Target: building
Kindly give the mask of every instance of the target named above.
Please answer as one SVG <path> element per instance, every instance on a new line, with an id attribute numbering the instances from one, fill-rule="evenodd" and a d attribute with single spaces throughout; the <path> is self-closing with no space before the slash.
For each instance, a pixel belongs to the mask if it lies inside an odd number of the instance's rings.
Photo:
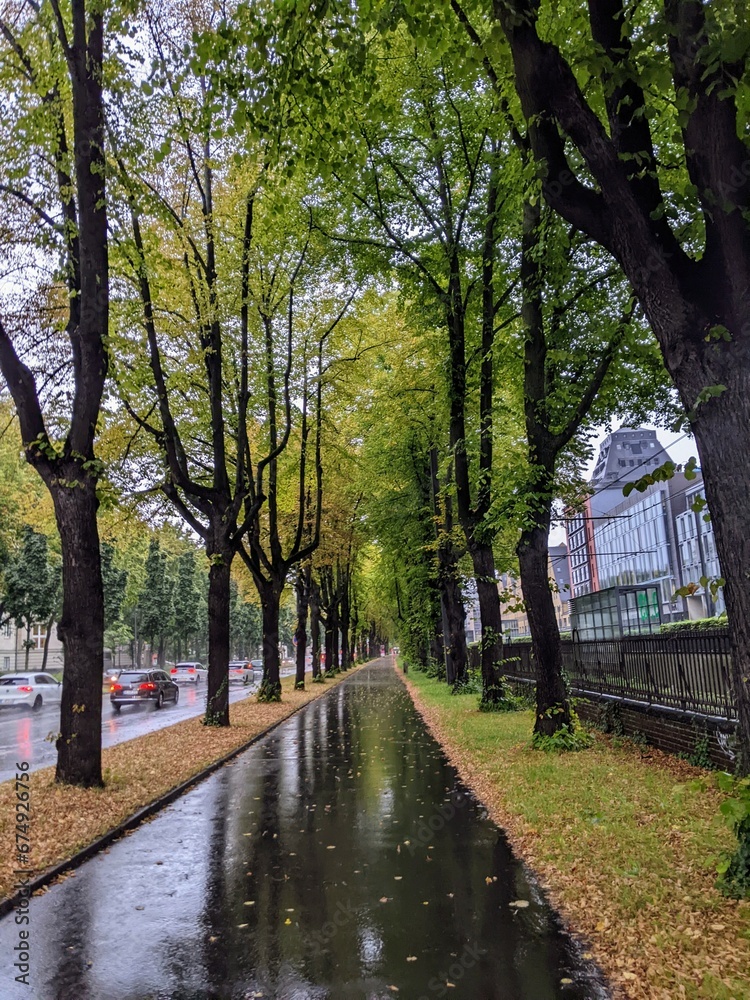
<path id="1" fill-rule="evenodd" d="M 581 511 L 571 512 L 567 525 L 567 532 L 572 598 L 598 591 L 609 585 L 601 582 L 596 554 L 595 528 L 607 521 L 613 510 L 623 506 L 623 488 L 626 483 L 654 469 L 668 460 L 669 455 L 658 440 L 656 431 L 643 428 L 621 428 L 609 435 L 602 441 L 590 484 L 593 493 L 584 501 Z M 643 494 L 630 494 L 636 499 Z"/>
<path id="2" fill-rule="evenodd" d="M 721 588 L 714 599 L 710 588 L 706 588 L 699 582 L 703 577 L 711 581 L 720 577 L 721 573 L 715 541 L 712 520 L 706 520 L 707 508 L 696 510 L 692 506 L 700 506 L 704 499 L 702 482 L 698 480 L 686 490 L 681 510 L 675 517 L 677 544 L 680 561 L 682 586 L 691 585 L 696 587 L 695 591 L 685 598 L 689 619 L 722 614 L 726 609 Z"/>
<path id="3" fill-rule="evenodd" d="M 481 620 L 477 588 L 474 579 L 469 579 L 465 584 L 463 597 L 464 602 L 466 643 L 469 645 L 480 640 L 482 635 Z"/>
<path id="4" fill-rule="evenodd" d="M 560 632 L 568 632 L 570 628 L 570 579 L 568 553 L 565 543 L 549 547 L 548 565 L 555 613 Z M 501 596 L 501 604 L 504 634 L 510 639 L 531 635 L 526 611 L 520 610 L 518 606 L 522 600 L 522 591 L 520 583 L 515 577 L 509 574 L 502 574 L 499 585 Z"/>
<path id="5" fill-rule="evenodd" d="M 721 595 L 715 603 L 701 585 L 688 600 L 676 595 L 676 591 L 689 583 L 698 584 L 701 577 L 716 578 L 719 574 L 712 526 L 690 508 L 703 489 L 701 476 L 690 480 L 680 471 L 664 482 L 655 482 L 625 498 L 622 487 L 663 464 L 670 458 L 652 430 L 623 428 L 610 434 L 602 443 L 590 485 L 592 491 L 579 510 L 570 512 L 567 527 L 572 599 L 571 615 L 573 629 L 585 629 L 588 638 L 657 630 L 662 623 L 711 614 L 724 607 Z"/>
<path id="6" fill-rule="evenodd" d="M 0 669 L 4 672 L 25 670 L 26 644 L 26 630 L 17 628 L 12 622 L 6 622 L 0 629 Z M 44 649 L 47 638 L 47 625 L 45 623 L 32 626 L 28 640 L 33 644 L 29 651 L 29 669 L 39 671 L 44 661 Z M 57 636 L 57 627 L 55 623 L 50 630 L 45 670 L 60 670 L 63 666 L 63 655 L 62 644 Z"/>

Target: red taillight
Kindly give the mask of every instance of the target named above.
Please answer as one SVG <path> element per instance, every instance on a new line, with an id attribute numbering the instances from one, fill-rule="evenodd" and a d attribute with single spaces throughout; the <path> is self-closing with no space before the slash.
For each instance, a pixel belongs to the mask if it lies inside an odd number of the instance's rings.
<path id="1" fill-rule="evenodd" d="M 110 692 L 115 692 L 122 691 L 122 685 L 121 685 L 117 683 L 112 683 L 110 686 Z"/>
<path id="2" fill-rule="evenodd" d="M 170 672 L 172 673 L 170 674 L 175 674 L 178 672 L 176 668 L 172 668 Z"/>
<path id="3" fill-rule="evenodd" d="M 139 685 L 139 691 L 153 691 L 157 690 L 157 685 L 153 682 L 147 682 Z"/>
<path id="4" fill-rule="evenodd" d="M 196 672 L 195 668 L 188 668 L 188 673 L 194 674 Z"/>
<path id="5" fill-rule="evenodd" d="M 18 690 L 24 693 L 32 693 L 34 689 L 30 686 L 19 686 Z"/>

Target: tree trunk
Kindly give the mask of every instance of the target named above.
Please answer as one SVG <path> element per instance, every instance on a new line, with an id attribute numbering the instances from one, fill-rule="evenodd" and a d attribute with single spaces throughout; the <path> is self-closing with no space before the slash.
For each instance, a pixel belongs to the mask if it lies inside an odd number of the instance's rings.
<path id="1" fill-rule="evenodd" d="M 495 575 L 494 557 L 491 546 L 483 544 L 473 543 L 470 548 L 478 596 L 482 633 L 481 646 L 482 706 L 491 709 L 501 704 L 506 697 L 506 692 L 502 677 L 502 663 L 503 651 L 501 610 L 498 587 Z"/>
<path id="2" fill-rule="evenodd" d="M 29 672 L 29 666 L 31 643 L 30 637 L 31 631 L 31 624 L 27 622 L 26 629 L 26 637 L 24 643 L 24 671 Z"/>
<path id="3" fill-rule="evenodd" d="M 348 581 L 345 574 L 343 584 L 343 589 L 341 599 L 340 627 L 341 639 L 341 671 L 347 671 L 351 665 L 350 658 L 349 626 L 350 628 L 350 612 L 348 592 Z"/>
<path id="4" fill-rule="evenodd" d="M 281 592 L 282 588 L 272 582 L 259 589 L 262 612 L 263 644 L 263 678 L 258 695 L 258 700 L 264 702 L 281 702 L 279 639 L 279 609 Z"/>
<path id="5" fill-rule="evenodd" d="M 324 624 L 325 668 L 325 676 L 333 674 L 334 647 L 333 628 L 330 613 Z"/>
<path id="6" fill-rule="evenodd" d="M 445 656 L 447 681 L 455 688 L 459 687 L 467 680 L 468 664 L 468 655 L 465 628 L 465 611 L 459 582 L 457 577 L 458 571 L 455 561 L 451 560 L 440 566 L 441 609 L 443 624 L 443 637 Z"/>
<path id="7" fill-rule="evenodd" d="M 233 553 L 227 550 L 208 554 L 210 562 L 208 597 L 208 687 L 205 725 L 229 726 L 228 666 L 230 657 L 230 573 Z"/>
<path id="8" fill-rule="evenodd" d="M 43 651 L 43 657 L 41 669 L 44 672 L 47 668 L 49 646 L 51 635 L 51 629 L 54 621 L 53 617 L 50 617 L 47 622 Z"/>
<path id="9" fill-rule="evenodd" d="M 732 686 L 738 712 L 740 744 L 737 765 L 739 773 L 750 774 L 750 581 L 747 570 L 750 565 L 750 516 L 746 499 L 750 493 L 750 449 L 741 443 L 750 441 L 750 371 L 738 365 L 736 374 L 725 379 L 728 391 L 700 406 L 699 418 L 693 425 L 700 455 L 706 498 L 711 514 L 718 556 L 725 580 L 724 591 L 733 652 L 731 671 Z"/>
<path id="10" fill-rule="evenodd" d="M 319 593 L 317 584 L 314 579 L 311 579 L 310 588 L 310 620 L 311 642 L 312 674 L 312 678 L 313 682 L 318 683 L 323 680 L 320 668 L 320 612 Z"/>
<path id="11" fill-rule="evenodd" d="M 297 625 L 295 634 L 296 642 L 296 667 L 295 690 L 304 690 L 305 684 L 305 666 L 307 642 L 307 624 L 309 597 L 309 571 L 299 568 L 297 575 L 296 583 L 297 609 Z"/>
<path id="12" fill-rule="evenodd" d="M 436 628 L 433 631 L 429 641 L 429 657 L 432 662 L 430 665 L 437 664 L 444 670 L 446 670 L 446 658 L 444 640 L 442 632 Z"/>
<path id="13" fill-rule="evenodd" d="M 521 584 L 529 622 L 536 668 L 536 714 L 534 732 L 544 735 L 552 735 L 563 726 L 571 723 L 570 705 L 562 673 L 562 660 L 559 632 L 549 580 L 548 545 L 548 525 L 523 530 L 517 548 L 520 568 Z"/>
<path id="14" fill-rule="evenodd" d="M 95 485 L 81 469 L 74 467 L 67 471 L 65 482 L 51 489 L 62 552 L 63 598 L 58 634 L 63 646 L 64 665 L 59 737 L 56 743 L 58 752 L 56 782 L 97 788 L 103 784 L 101 768 L 101 734 L 104 610 L 97 514 L 98 503 Z M 79 485 L 69 486 L 75 479 Z"/>

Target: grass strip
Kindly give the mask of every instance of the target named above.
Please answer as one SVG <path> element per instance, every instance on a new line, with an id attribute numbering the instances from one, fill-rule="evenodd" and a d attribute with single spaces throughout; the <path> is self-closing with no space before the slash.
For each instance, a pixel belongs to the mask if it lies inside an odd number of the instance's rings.
<path id="1" fill-rule="evenodd" d="M 294 676 L 282 678 L 282 703 L 259 704 L 254 697 L 232 703 L 230 707 L 231 726 L 226 728 L 203 726 L 198 716 L 102 750 L 102 760 L 105 787 L 101 789 L 84 789 L 55 784 L 53 766 L 32 772 L 28 785 L 30 792 L 29 834 L 31 849 L 29 871 L 36 875 L 67 859 L 125 821 L 136 812 L 291 715 L 354 673 L 356 667 L 319 685 L 308 684 L 305 691 L 294 691 Z M 15 841 L 15 781 L 0 782 L 0 899 L 8 896 L 18 880 Z"/>
<path id="2" fill-rule="evenodd" d="M 421 714 L 466 783 L 473 788 L 498 825 L 505 829 L 517 854 L 536 872 L 553 902 L 573 930 L 584 936 L 618 996 L 632 1000 L 750 1000 L 750 902 L 727 901 L 714 887 L 717 856 L 732 847 L 732 836 L 719 817 L 721 794 L 712 786 L 698 792 L 685 785 L 707 773 L 661 751 L 597 732 L 593 748 L 579 753 L 544 753 L 530 748 L 533 713 L 485 714 L 477 710 L 478 695 L 451 695 L 447 685 L 416 672 L 402 678 Z"/>

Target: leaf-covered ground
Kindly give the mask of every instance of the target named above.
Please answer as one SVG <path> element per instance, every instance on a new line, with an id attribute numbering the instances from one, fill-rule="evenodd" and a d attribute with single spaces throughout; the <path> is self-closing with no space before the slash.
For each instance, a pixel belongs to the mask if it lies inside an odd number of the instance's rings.
<path id="1" fill-rule="evenodd" d="M 253 697 L 230 705 L 231 726 L 227 728 L 205 727 L 198 716 L 102 751 L 105 787 L 96 791 L 55 785 L 53 767 L 31 773 L 29 833 L 31 848 L 29 868 L 36 874 L 67 858 L 122 822 L 139 809 L 288 716 L 351 674 L 351 670 L 320 685 L 308 683 L 306 691 L 293 691 L 294 677 L 282 678 L 283 702 L 275 704 L 259 704 Z M 15 821 L 15 786 L 13 781 L 0 783 L 0 898 L 7 896 L 16 882 Z"/>
<path id="2" fill-rule="evenodd" d="M 552 900 L 576 932 L 582 934 L 619 995 L 634 1000 L 748 1000 L 750 996 L 750 902 L 727 901 L 714 888 L 714 865 L 721 852 L 731 847 L 732 838 L 719 816 L 720 795 L 712 786 L 701 792 L 685 787 L 695 777 L 706 773 L 655 749 L 597 734 L 595 745 L 585 752 L 562 755 L 534 751 L 528 745 L 534 716 L 529 712 L 495 715 L 477 712 L 477 695 L 452 696 L 445 685 L 418 673 L 404 678 L 416 705 L 458 770 L 508 834 L 517 853 L 536 871 Z"/>

